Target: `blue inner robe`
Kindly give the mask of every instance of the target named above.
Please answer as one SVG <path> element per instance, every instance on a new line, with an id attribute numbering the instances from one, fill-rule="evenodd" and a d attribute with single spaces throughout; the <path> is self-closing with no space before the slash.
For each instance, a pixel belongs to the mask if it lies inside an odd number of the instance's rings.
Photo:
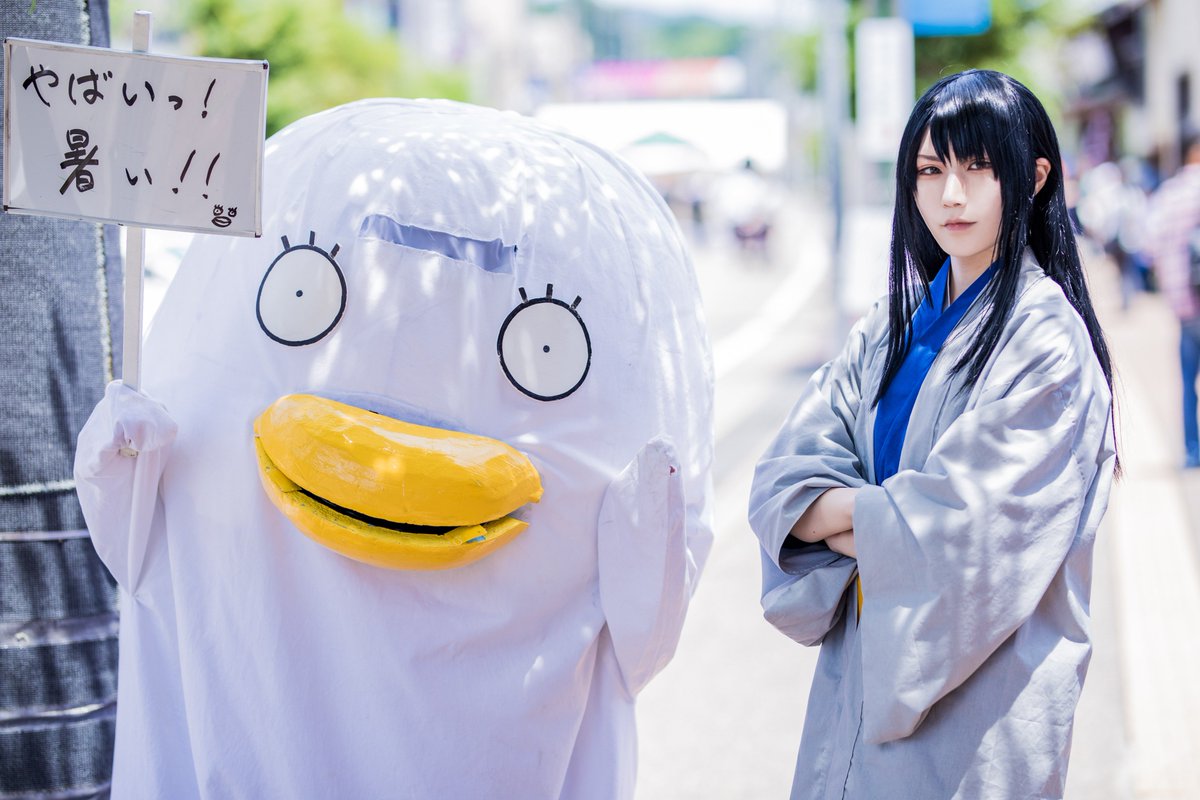
<path id="1" fill-rule="evenodd" d="M 995 272 L 996 264 L 991 266 L 951 303 L 948 308 L 943 309 L 950 269 L 948 257 L 930 285 L 928 293 L 915 314 L 909 332 L 911 345 L 900 368 L 883 396 L 879 400 L 873 433 L 875 484 L 879 485 L 897 472 L 908 425 L 919 391 L 942 345 Z"/>

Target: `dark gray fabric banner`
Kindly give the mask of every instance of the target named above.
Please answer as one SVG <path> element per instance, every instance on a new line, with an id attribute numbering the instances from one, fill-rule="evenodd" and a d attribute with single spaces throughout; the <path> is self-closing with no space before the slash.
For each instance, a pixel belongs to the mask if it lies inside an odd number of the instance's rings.
<path id="1" fill-rule="evenodd" d="M 84 222 L 0 214 L 0 487 L 0 798 L 25 797 L 86 798 L 108 796 L 116 696 L 117 630 L 115 586 L 82 530 L 84 523 L 73 491 L 72 468 L 76 434 L 114 375 L 119 375 L 122 283 L 117 229 Z M 0 0 L 0 36 L 108 46 L 108 0 L 36 0 Z"/>

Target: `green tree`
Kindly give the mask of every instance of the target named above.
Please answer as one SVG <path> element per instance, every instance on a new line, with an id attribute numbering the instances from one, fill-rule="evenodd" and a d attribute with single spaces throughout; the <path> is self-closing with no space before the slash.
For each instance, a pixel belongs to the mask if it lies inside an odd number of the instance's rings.
<path id="1" fill-rule="evenodd" d="M 916 42 L 916 87 L 919 94 L 942 77 L 969 68 L 995 69 L 1007 73 L 1028 86 L 1044 101 L 1057 99 L 1061 91 L 1053 75 L 1047 75 L 1040 66 L 1041 62 L 1024 58 L 1032 49 L 1051 47 L 1077 29 L 1079 22 L 1078 14 L 1067 9 L 1071 4 L 1046 2 L 1042 0 L 991 0 L 992 19 L 989 29 L 981 34 L 966 36 L 921 37 Z"/>
<path id="2" fill-rule="evenodd" d="M 1058 77 L 1045 69 L 1046 59 L 1031 59 L 1026 56 L 1039 49 L 1049 50 L 1087 24 L 1087 16 L 1071 8 L 1074 4 L 1047 2 L 1043 0 L 991 0 L 992 20 L 988 30 L 977 35 L 920 37 L 916 40 L 915 53 L 916 90 L 918 95 L 943 76 L 969 68 L 988 68 L 1006 72 L 1027 85 L 1052 109 L 1061 98 L 1062 87 L 1055 82 Z M 784 36 L 782 47 L 794 84 L 804 90 L 815 91 L 820 36 L 814 32 Z M 849 62 L 846 66 L 852 93 L 854 84 L 854 29 L 861 20 L 878 12 L 889 13 L 889 2 L 849 0 L 847 32 Z"/>
<path id="3" fill-rule="evenodd" d="M 310 0 L 302 5 L 287 0 L 189 0 L 184 21 L 199 56 L 266 60 L 270 63 L 267 120 L 268 136 L 300 117 L 343 103 L 367 97 L 437 97 L 468 100 L 467 79 L 464 72 L 426 69 L 406 55 L 394 37 L 369 31 L 346 16 L 338 0 Z"/>
<path id="4" fill-rule="evenodd" d="M 780 51 L 783 68 L 787 71 L 793 85 L 800 90 L 807 93 L 814 93 L 818 91 L 818 68 L 820 53 L 820 34 L 815 32 L 781 34 L 780 39 Z"/>
<path id="5" fill-rule="evenodd" d="M 714 57 L 736 55 L 745 47 L 746 29 L 742 26 L 730 26 L 699 17 L 676 18 L 665 18 L 651 32 L 647 57 L 664 58 Z"/>

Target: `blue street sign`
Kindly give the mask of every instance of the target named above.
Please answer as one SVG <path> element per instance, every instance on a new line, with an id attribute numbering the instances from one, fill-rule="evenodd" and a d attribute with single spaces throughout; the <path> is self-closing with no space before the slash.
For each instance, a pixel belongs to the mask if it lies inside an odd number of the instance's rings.
<path id="1" fill-rule="evenodd" d="M 990 27 L 991 17 L 990 0 L 903 0 L 899 3 L 903 17 L 911 23 L 916 36 L 972 35 L 983 33 Z"/>

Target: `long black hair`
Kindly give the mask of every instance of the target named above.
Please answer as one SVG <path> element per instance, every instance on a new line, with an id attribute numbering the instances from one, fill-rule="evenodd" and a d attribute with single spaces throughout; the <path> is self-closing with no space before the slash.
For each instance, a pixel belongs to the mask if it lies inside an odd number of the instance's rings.
<path id="1" fill-rule="evenodd" d="M 1065 199 L 1061 152 L 1053 126 L 1042 104 L 1025 86 L 1005 74 L 989 70 L 969 70 L 940 79 L 917 101 L 903 133 L 896 166 L 896 195 L 889 272 L 889 338 L 883 378 L 873 403 L 878 403 L 898 371 L 908 350 L 908 324 L 947 256 L 926 227 L 916 205 L 916 157 L 927 130 L 939 159 L 948 162 L 950 150 L 960 162 L 987 158 L 999 182 L 1003 209 L 995 256 L 998 268 L 984 292 L 990 308 L 972 346 L 953 368 L 955 373 L 967 370 L 966 386 L 976 383 L 1015 304 L 1023 252 L 1029 246 L 1047 275 L 1057 282 L 1087 328 L 1095 355 L 1112 390 L 1113 374 L 1110 354 L 1092 305 Z M 1036 159 L 1046 158 L 1052 167 L 1041 190 L 1036 193 Z"/>

